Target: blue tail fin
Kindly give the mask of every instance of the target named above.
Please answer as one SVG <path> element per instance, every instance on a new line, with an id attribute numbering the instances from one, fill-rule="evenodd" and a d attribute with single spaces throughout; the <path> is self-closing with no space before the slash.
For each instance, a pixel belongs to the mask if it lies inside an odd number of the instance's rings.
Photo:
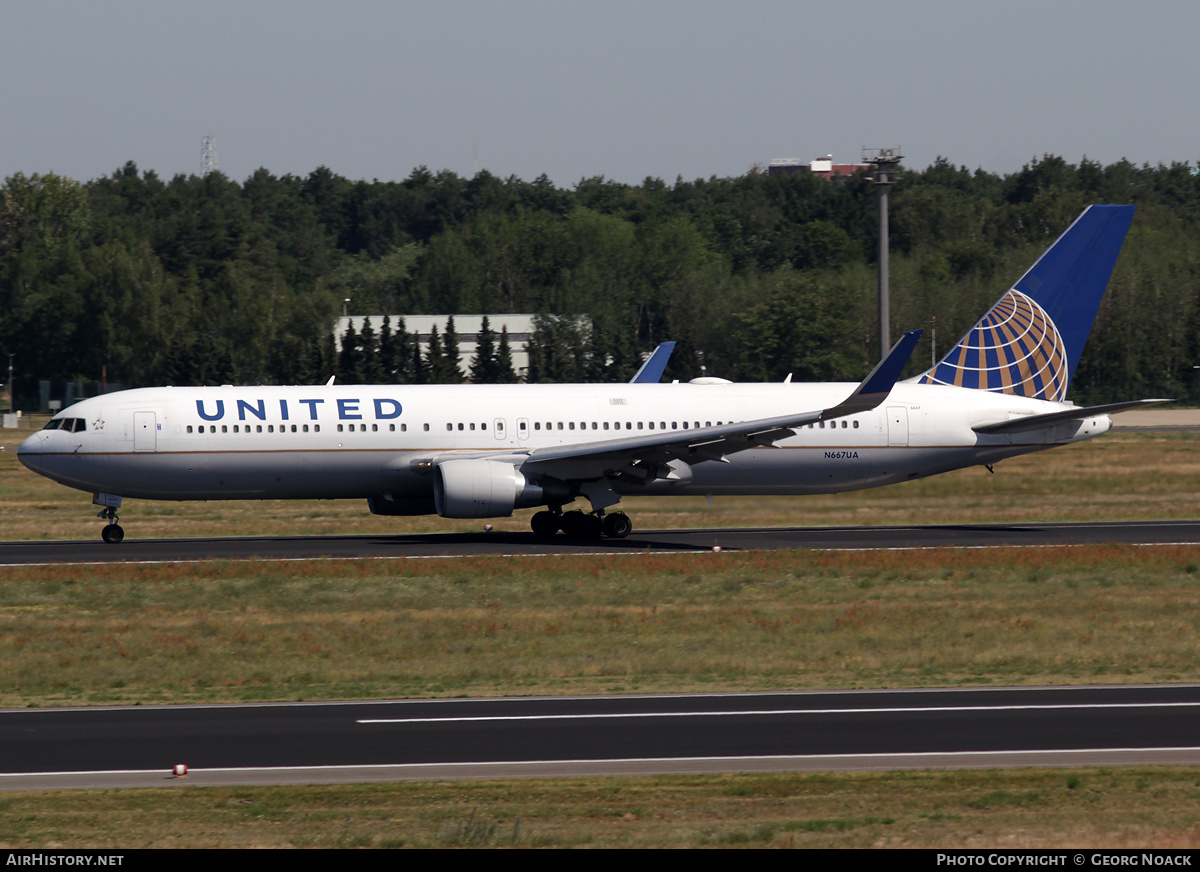
<path id="1" fill-rule="evenodd" d="M 1062 402 L 1085 344 L 1134 213 L 1135 206 L 1090 206 L 943 359 L 915 380 L 923 384 L 946 384 Z"/>

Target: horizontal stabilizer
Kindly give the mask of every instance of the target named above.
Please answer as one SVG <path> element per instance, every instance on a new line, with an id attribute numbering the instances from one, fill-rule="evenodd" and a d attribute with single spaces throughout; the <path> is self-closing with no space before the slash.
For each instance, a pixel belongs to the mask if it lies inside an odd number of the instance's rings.
<path id="1" fill-rule="evenodd" d="M 998 434 L 1037 429 L 1057 423 L 1073 420 L 1081 420 L 1095 416 L 1120 412 L 1146 405 L 1174 402 L 1170 399 L 1144 399 L 1087 407 L 1074 408 L 1052 413 L 1025 416 L 991 424 L 980 425 L 973 428 L 975 432 L 983 434 Z"/>
<path id="2" fill-rule="evenodd" d="M 630 383 L 659 383 L 676 345 L 676 341 L 667 341 L 658 345 L 654 352 L 650 355 L 630 381 Z"/>

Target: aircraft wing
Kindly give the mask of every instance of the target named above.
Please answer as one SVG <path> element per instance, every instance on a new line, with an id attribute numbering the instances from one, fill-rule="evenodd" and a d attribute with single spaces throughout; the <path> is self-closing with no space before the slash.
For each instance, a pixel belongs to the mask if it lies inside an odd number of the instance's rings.
<path id="1" fill-rule="evenodd" d="M 885 400 L 910 357 L 922 331 L 915 330 L 907 333 L 898 341 L 886 357 L 844 401 L 830 408 L 697 429 L 665 431 L 597 442 L 549 447 L 530 451 L 521 469 L 567 479 L 592 479 L 619 473 L 635 474 L 647 480 L 667 474 L 666 465 L 675 459 L 691 464 L 706 461 L 725 461 L 726 455 L 752 448 L 766 446 L 794 434 L 794 429 L 805 424 L 842 417 L 873 409 Z"/>
<path id="2" fill-rule="evenodd" d="M 671 355 L 676 345 L 676 341 L 668 341 L 659 344 L 653 353 L 645 361 L 630 381 L 630 383 L 659 383 Z"/>
<path id="3" fill-rule="evenodd" d="M 1019 417 L 995 423 L 975 426 L 973 430 L 978 433 L 987 434 L 1009 433 L 1041 428 L 1053 424 L 1073 420 L 1080 420 L 1098 415 L 1115 413 L 1146 405 L 1174 402 L 1170 399 L 1143 399 L 1102 405 L 1069 409 L 1057 412 Z"/>

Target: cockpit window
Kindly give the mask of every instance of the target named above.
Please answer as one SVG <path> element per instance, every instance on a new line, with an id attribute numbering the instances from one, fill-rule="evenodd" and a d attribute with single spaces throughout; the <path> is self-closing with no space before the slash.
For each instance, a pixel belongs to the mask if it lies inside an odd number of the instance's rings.
<path id="1" fill-rule="evenodd" d="M 45 430 L 52 430 L 61 429 L 68 432 L 81 432 L 86 430 L 86 423 L 85 419 L 75 418 L 53 418 L 42 428 Z"/>

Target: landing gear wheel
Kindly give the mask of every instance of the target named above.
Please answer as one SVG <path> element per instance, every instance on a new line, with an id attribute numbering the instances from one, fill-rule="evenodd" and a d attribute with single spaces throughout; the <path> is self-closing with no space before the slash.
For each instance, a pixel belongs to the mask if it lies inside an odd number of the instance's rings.
<path id="1" fill-rule="evenodd" d="M 602 535 L 603 523 L 600 518 L 595 515 L 586 514 L 581 511 L 574 511 L 563 514 L 561 519 L 563 532 L 571 539 L 579 541 L 597 539 Z"/>
<path id="2" fill-rule="evenodd" d="M 124 534 L 123 528 L 116 523 L 112 523 L 105 526 L 102 531 L 102 538 L 106 543 L 113 544 L 119 543 L 123 540 Z"/>
<path id="3" fill-rule="evenodd" d="M 632 523 L 629 517 L 623 511 L 610 514 L 606 514 L 603 520 L 603 527 L 604 533 L 607 537 L 617 539 L 622 539 L 628 536 L 632 530 Z"/>
<path id="4" fill-rule="evenodd" d="M 554 536 L 558 531 L 560 527 L 560 516 L 551 511 L 539 511 L 532 516 L 531 521 L 531 527 L 534 535 L 540 538 L 549 538 Z"/>

